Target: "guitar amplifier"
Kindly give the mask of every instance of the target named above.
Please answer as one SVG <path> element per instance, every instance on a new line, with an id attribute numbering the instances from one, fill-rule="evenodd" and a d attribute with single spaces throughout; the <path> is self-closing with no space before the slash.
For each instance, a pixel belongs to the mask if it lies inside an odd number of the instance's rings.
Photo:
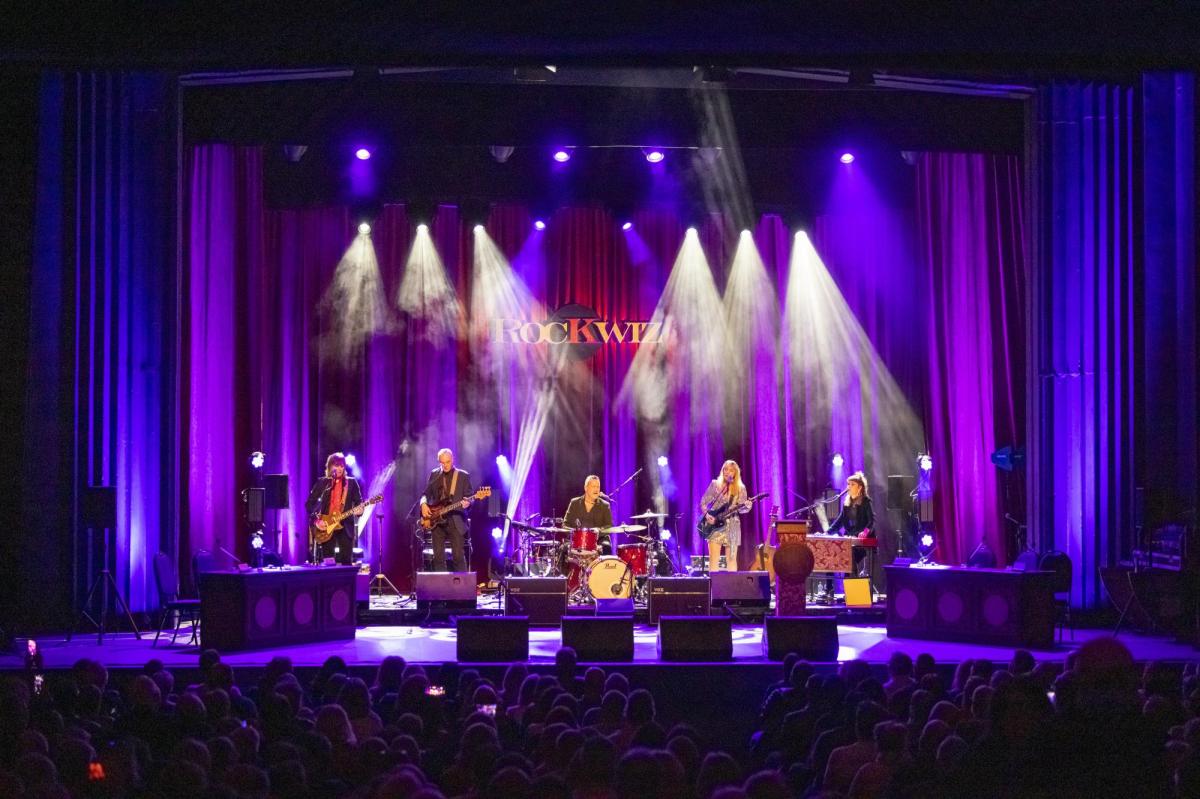
<path id="1" fill-rule="evenodd" d="M 711 596 L 712 614 L 717 615 L 731 615 L 755 617 L 759 620 L 769 610 L 771 591 L 769 576 L 767 571 L 721 571 L 711 574 Z"/>
<path id="2" fill-rule="evenodd" d="M 567 577 L 510 577 L 505 582 L 505 615 L 527 616 L 531 625 L 558 625 L 562 619 L 567 605 Z"/>
<path id="3" fill-rule="evenodd" d="M 660 616 L 707 616 L 710 611 L 710 581 L 708 577 L 651 577 L 648 581 L 649 594 L 648 609 L 649 623 L 656 624 Z"/>

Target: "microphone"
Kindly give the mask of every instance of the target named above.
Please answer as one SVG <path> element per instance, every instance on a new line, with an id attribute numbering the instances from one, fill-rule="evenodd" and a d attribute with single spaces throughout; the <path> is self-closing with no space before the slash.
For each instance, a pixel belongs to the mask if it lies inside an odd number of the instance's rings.
<path id="1" fill-rule="evenodd" d="M 599 497 L 604 499 L 609 502 L 612 502 L 612 497 L 607 494 L 603 492 L 599 492 Z"/>
<path id="2" fill-rule="evenodd" d="M 232 553 L 220 546 L 218 548 L 222 553 L 226 555 L 236 564 L 241 563 L 240 559 Z"/>

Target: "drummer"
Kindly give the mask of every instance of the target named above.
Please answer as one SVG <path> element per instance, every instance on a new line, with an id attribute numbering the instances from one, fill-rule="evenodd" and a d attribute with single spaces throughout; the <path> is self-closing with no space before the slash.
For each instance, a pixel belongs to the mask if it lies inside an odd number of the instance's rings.
<path id="1" fill-rule="evenodd" d="M 584 481 L 584 493 L 570 501 L 564 516 L 564 525 L 572 530 L 581 527 L 599 529 L 599 549 L 601 554 L 612 554 L 607 529 L 613 525 L 611 505 L 601 497 L 601 479 L 595 475 L 589 475 Z"/>

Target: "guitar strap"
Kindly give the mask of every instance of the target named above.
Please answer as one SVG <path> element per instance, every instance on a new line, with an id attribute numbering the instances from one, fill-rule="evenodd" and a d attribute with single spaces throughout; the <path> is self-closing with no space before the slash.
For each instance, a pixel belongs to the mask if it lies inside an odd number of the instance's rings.
<path id="1" fill-rule="evenodd" d="M 459 475 L 459 469 L 454 469 L 451 480 L 449 491 L 449 495 L 447 498 L 448 500 L 454 496 L 456 492 L 457 479 Z"/>

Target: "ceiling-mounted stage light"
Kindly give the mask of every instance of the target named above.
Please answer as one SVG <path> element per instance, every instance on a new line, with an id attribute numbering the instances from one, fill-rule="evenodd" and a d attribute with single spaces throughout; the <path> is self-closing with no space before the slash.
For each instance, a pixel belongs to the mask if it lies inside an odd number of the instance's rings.
<path id="1" fill-rule="evenodd" d="M 365 161 L 370 159 L 372 155 L 371 151 L 365 147 L 360 147 L 355 150 L 355 156 L 358 160 Z"/>
<path id="2" fill-rule="evenodd" d="M 540 66 L 521 66 L 515 67 L 513 73 L 516 80 L 523 82 L 546 82 L 551 76 L 557 72 L 557 67 L 553 65 L 542 65 Z"/>
<path id="3" fill-rule="evenodd" d="M 493 159 L 498 163 L 506 163 L 515 151 L 515 147 L 508 145 L 490 145 L 489 151 Z"/>
<path id="4" fill-rule="evenodd" d="M 483 224 L 476 224 L 473 228 L 474 234 L 479 235 L 483 234 L 485 230 Z"/>
<path id="5" fill-rule="evenodd" d="M 665 159 L 665 154 L 663 150 L 656 148 L 643 148 L 642 151 L 647 162 L 654 164 L 660 163 Z"/>
<path id="6" fill-rule="evenodd" d="M 572 155 L 568 149 L 562 148 L 555 151 L 552 156 L 555 161 L 559 163 L 566 163 L 571 159 Z"/>
<path id="7" fill-rule="evenodd" d="M 630 231 L 633 227 L 633 223 L 629 221 L 625 221 L 621 226 L 622 231 Z"/>
<path id="8" fill-rule="evenodd" d="M 250 457 L 250 465 L 255 469 L 262 469 L 265 463 L 265 453 L 258 451 L 254 451 Z"/>
<path id="9" fill-rule="evenodd" d="M 286 144 L 281 147 L 285 158 L 289 163 L 297 163 L 301 161 L 308 149 L 308 145 Z"/>
<path id="10" fill-rule="evenodd" d="M 835 453 L 832 458 L 832 466 L 836 469 L 840 469 L 844 464 L 844 457 L 839 453 Z"/>
<path id="11" fill-rule="evenodd" d="M 546 227 L 546 223 L 543 220 L 539 219 L 534 221 L 534 228 L 539 231 L 543 231 Z"/>
<path id="12" fill-rule="evenodd" d="M 371 227 L 370 224 L 364 221 L 358 227 L 358 233 L 361 235 L 369 235 L 371 231 Z"/>
<path id="13" fill-rule="evenodd" d="M 847 151 L 842 153 L 839 157 L 840 162 L 845 165 L 849 165 L 853 163 L 855 159 L 855 157 L 853 153 Z"/>
<path id="14" fill-rule="evenodd" d="M 726 66 L 698 66 L 693 68 L 694 73 L 703 84 L 724 84 L 729 82 L 735 77 L 735 71 Z"/>

